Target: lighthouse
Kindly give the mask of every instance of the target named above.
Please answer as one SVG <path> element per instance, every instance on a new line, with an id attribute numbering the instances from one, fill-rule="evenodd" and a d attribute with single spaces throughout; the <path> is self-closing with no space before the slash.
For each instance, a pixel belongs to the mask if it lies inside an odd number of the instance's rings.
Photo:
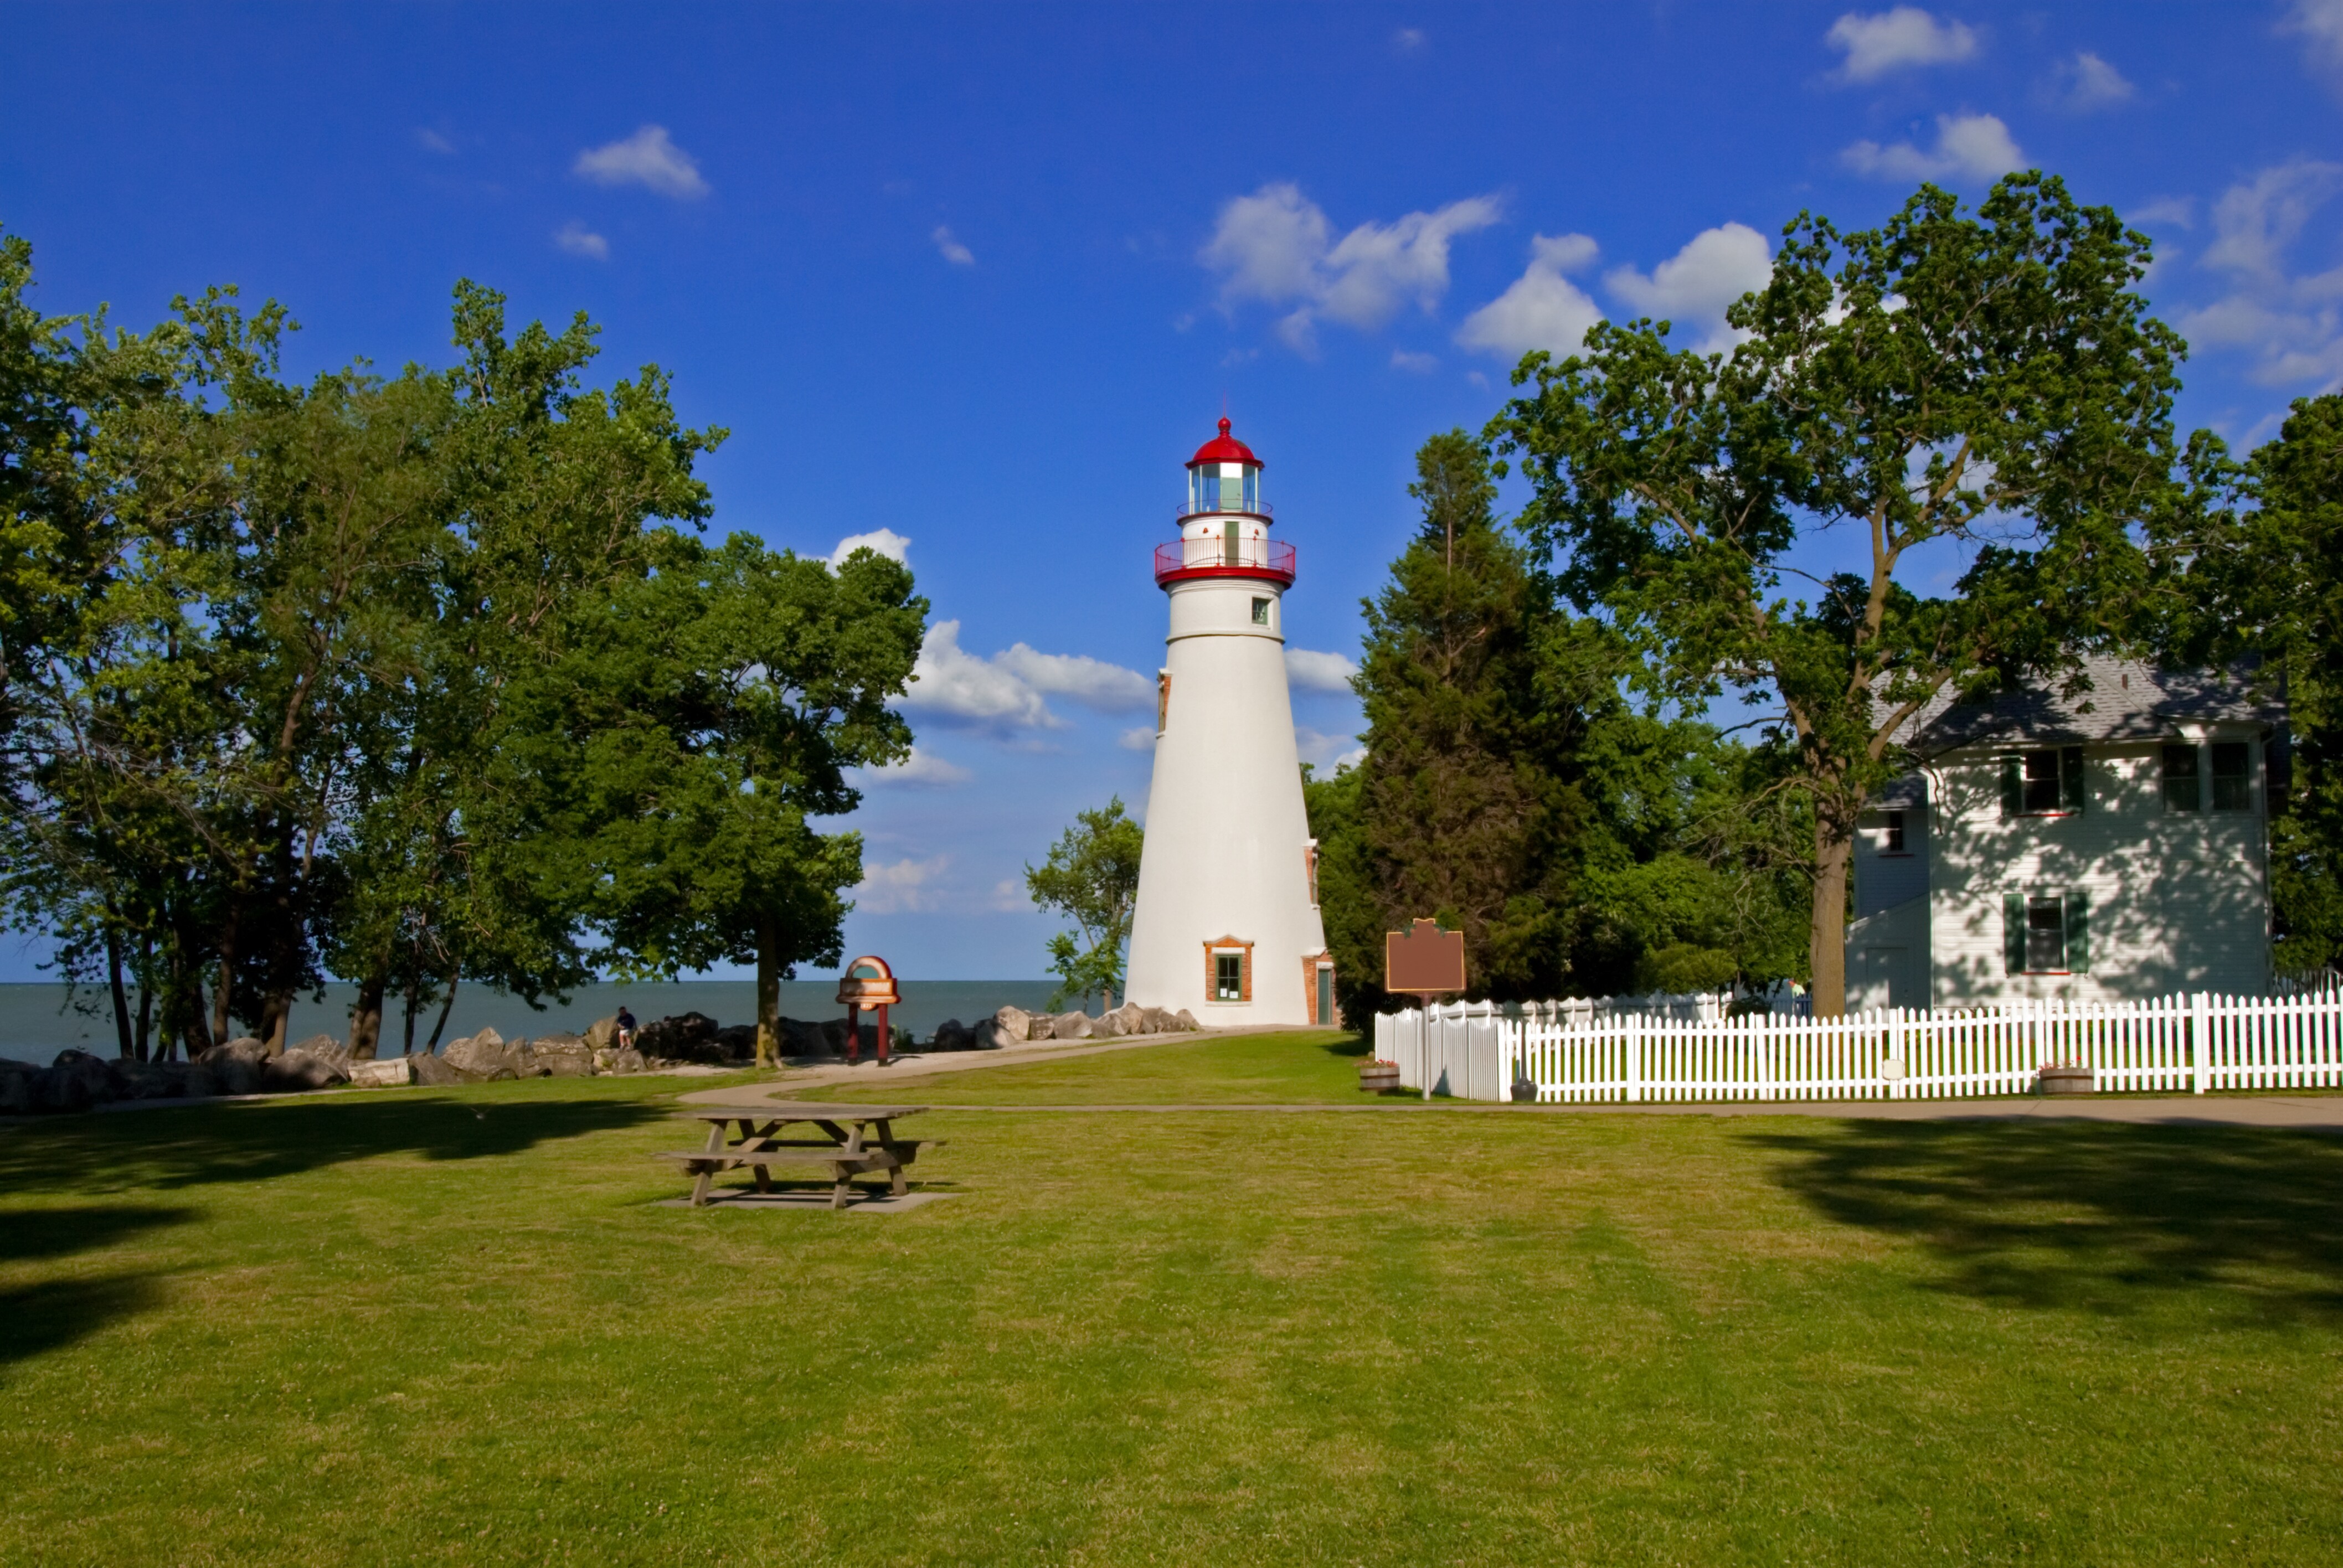
<path id="1" fill-rule="evenodd" d="M 1334 1022 L 1333 974 L 1317 901 L 1316 845 L 1309 834 L 1284 659 L 1281 601 L 1296 578 L 1294 548 L 1268 537 L 1273 517 L 1259 486 L 1263 462 L 1221 419 L 1218 433 L 1190 459 L 1179 538 L 1155 549 L 1154 577 L 1170 601 L 1167 654 L 1158 679 L 1154 762 L 1129 958 L 1127 994 L 1141 1004 L 1188 1010 L 1206 1028 Z"/>

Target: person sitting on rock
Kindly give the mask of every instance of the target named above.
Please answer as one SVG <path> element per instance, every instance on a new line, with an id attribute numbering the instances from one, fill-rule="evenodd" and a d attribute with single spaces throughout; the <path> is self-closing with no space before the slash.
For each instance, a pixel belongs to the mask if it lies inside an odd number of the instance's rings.
<path id="1" fill-rule="evenodd" d="M 623 1003 L 615 1019 L 617 1046 L 621 1050 L 631 1049 L 639 1024 L 629 1010 Z"/>

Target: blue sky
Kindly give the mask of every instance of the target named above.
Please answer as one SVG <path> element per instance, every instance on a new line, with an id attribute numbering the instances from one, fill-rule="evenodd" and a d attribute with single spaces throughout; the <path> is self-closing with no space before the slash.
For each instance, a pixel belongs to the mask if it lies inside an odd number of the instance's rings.
<path id="1" fill-rule="evenodd" d="M 35 243 L 44 307 L 151 322 L 175 294 L 225 281 L 291 307 L 294 367 L 447 361 L 447 294 L 459 276 L 506 290 L 519 318 L 588 311 L 603 327 L 605 377 L 665 366 L 687 418 L 733 432 L 705 467 L 726 529 L 823 556 L 855 534 L 902 539 L 936 619 L 912 717 L 918 763 L 872 785 L 858 815 L 871 872 L 847 940 L 930 979 L 1037 975 L 1051 923 L 1022 902 L 1021 873 L 1081 807 L 1147 794 L 1143 736 L 1164 623 L 1149 551 L 1172 535 L 1182 462 L 1225 408 L 1268 464 L 1264 487 L 1301 567 L 1286 611 L 1304 754 L 1325 762 L 1353 748 L 1359 713 L 1338 678 L 1357 648 L 1359 609 L 1411 529 L 1411 454 L 1428 433 L 1488 418 L 1520 349 L 1570 339 L 1597 315 L 1664 314 L 1704 337 L 1801 207 L 1855 226 L 1878 221 L 1926 176 L 1974 196 L 2007 166 L 2044 166 L 2157 237 L 2148 297 L 2193 342 L 2181 417 L 2248 445 L 2343 371 L 2343 0 L 2295 5 L 1872 7 L 1758 5 L 113 6 L 14 5 L 0 60 L 0 222 Z M 37 978 L 29 947 L 0 976 Z"/>

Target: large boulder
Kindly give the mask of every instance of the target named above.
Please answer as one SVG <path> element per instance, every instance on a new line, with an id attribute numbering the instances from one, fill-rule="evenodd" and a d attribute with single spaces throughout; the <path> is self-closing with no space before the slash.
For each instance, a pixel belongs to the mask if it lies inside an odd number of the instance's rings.
<path id="1" fill-rule="evenodd" d="M 992 1016 L 992 1021 L 999 1026 L 1000 1032 L 1008 1040 L 1021 1042 L 1037 1037 L 1033 1029 L 1037 1017 L 1013 1006 L 1003 1005 Z"/>
<path id="2" fill-rule="evenodd" d="M 955 1051 L 971 1049 L 975 1043 L 974 1033 L 958 1019 L 948 1019 L 937 1026 L 931 1037 L 930 1050 L 940 1051 Z"/>
<path id="3" fill-rule="evenodd" d="M 120 1099 L 136 1101 L 176 1098 L 186 1094 L 189 1068 L 185 1064 L 116 1060 L 108 1064 Z"/>
<path id="4" fill-rule="evenodd" d="M 1189 1010 L 1182 1009 L 1173 1015 L 1172 1031 L 1182 1032 L 1198 1031 L 1202 1027 Z"/>
<path id="5" fill-rule="evenodd" d="M 696 1010 L 667 1017 L 644 1025 L 637 1033 L 633 1046 L 647 1057 L 660 1057 L 674 1060 L 718 1064 L 726 1060 L 724 1049 L 718 1041 L 719 1027 L 716 1020 Z"/>
<path id="6" fill-rule="evenodd" d="M 648 1064 L 644 1056 L 629 1048 L 623 1049 L 613 1047 L 592 1051 L 593 1070 L 601 1074 L 630 1074 L 645 1071 Z"/>
<path id="7" fill-rule="evenodd" d="M 71 1048 L 59 1053 L 50 1069 L 41 1077 L 40 1108 L 55 1111 L 81 1111 L 117 1098 L 118 1089 L 104 1060 L 87 1052 Z"/>
<path id="8" fill-rule="evenodd" d="M 299 1051 L 331 1064 L 347 1077 L 353 1063 L 352 1054 L 347 1043 L 339 1038 L 320 1032 L 287 1047 L 287 1052 Z"/>
<path id="9" fill-rule="evenodd" d="M 0 1115 L 27 1115 L 38 1108 L 45 1070 L 35 1064 L 13 1060 L 0 1059 Z"/>
<path id="10" fill-rule="evenodd" d="M 1094 1032 L 1092 1021 L 1088 1016 L 1077 1010 L 1056 1015 L 1051 1021 L 1051 1038 L 1061 1040 L 1077 1040 L 1091 1038 Z"/>
<path id="11" fill-rule="evenodd" d="M 559 1032 L 538 1038 L 528 1043 L 529 1066 L 540 1073 L 553 1077 L 590 1076 L 595 1070 L 595 1051 L 583 1038 L 574 1033 Z"/>
<path id="12" fill-rule="evenodd" d="M 232 1050 L 252 1060 L 258 1061 L 276 1054 L 267 1042 L 249 1034 L 234 1038 L 213 1049 Z"/>
<path id="13" fill-rule="evenodd" d="M 248 1036 L 209 1048 L 195 1056 L 192 1064 L 202 1071 L 200 1087 L 191 1074 L 188 1091 L 189 1095 L 246 1095 L 262 1091 L 262 1067 L 270 1059 L 263 1043 Z"/>
<path id="14" fill-rule="evenodd" d="M 1142 1033 L 1164 1033 L 1177 1031 L 1181 1027 L 1176 1017 L 1171 1010 L 1154 1006 L 1142 1008 L 1145 1024 Z"/>
<path id="15" fill-rule="evenodd" d="M 971 1048 L 980 1050 L 998 1050 L 1011 1045 L 1023 1043 L 1023 1034 L 1013 1034 L 998 1020 L 990 1018 L 980 1021 L 971 1032 Z"/>
<path id="16" fill-rule="evenodd" d="M 465 1073 L 448 1062 L 444 1056 L 424 1051 L 405 1057 L 415 1084 L 430 1087 L 453 1087 L 473 1081 Z"/>
<path id="17" fill-rule="evenodd" d="M 464 1081 L 484 1081 L 521 1077 L 521 1059 L 492 1027 L 448 1043 L 439 1054 L 444 1062 L 461 1075 Z"/>
<path id="18" fill-rule="evenodd" d="M 1093 1036 L 1102 1038 L 1117 1037 L 1124 1033 L 1120 1017 L 1114 1011 L 1109 1010 L 1090 1020 Z"/>
<path id="19" fill-rule="evenodd" d="M 335 1061 L 297 1049 L 268 1059 L 260 1071 L 264 1089 L 272 1092 L 293 1092 L 337 1087 L 349 1081 L 349 1073 Z"/>
<path id="20" fill-rule="evenodd" d="M 757 1029 L 752 1023 L 729 1026 L 718 1030 L 715 1039 L 726 1060 L 733 1061 L 749 1061 L 755 1058 Z"/>
<path id="21" fill-rule="evenodd" d="M 351 1061 L 347 1066 L 348 1081 L 354 1088 L 378 1088 L 406 1086 L 415 1082 L 414 1058 L 395 1057 L 387 1059 Z"/>
<path id="22" fill-rule="evenodd" d="M 1112 1020 L 1115 1027 L 1112 1032 L 1126 1035 L 1136 1035 L 1151 1032 L 1148 1023 L 1148 1010 L 1126 1000 L 1125 1005 L 1104 1016 Z"/>
<path id="23" fill-rule="evenodd" d="M 589 1027 L 584 1038 L 588 1045 L 593 1050 L 614 1049 L 617 1043 L 618 1025 L 616 1014 L 595 1020 Z"/>

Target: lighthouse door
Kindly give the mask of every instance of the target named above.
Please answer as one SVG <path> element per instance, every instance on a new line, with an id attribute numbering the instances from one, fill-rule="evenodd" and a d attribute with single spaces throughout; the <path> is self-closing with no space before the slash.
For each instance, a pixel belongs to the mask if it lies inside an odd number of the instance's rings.
<path id="1" fill-rule="evenodd" d="M 1242 565 L 1240 552 L 1240 524 L 1232 518 L 1223 524 L 1223 564 L 1232 567 Z"/>
<path id="2" fill-rule="evenodd" d="M 1315 1021 L 1322 1026 L 1331 1024 L 1334 1015 L 1332 987 L 1333 971 L 1331 966 L 1321 966 L 1316 970 L 1317 989 Z"/>

